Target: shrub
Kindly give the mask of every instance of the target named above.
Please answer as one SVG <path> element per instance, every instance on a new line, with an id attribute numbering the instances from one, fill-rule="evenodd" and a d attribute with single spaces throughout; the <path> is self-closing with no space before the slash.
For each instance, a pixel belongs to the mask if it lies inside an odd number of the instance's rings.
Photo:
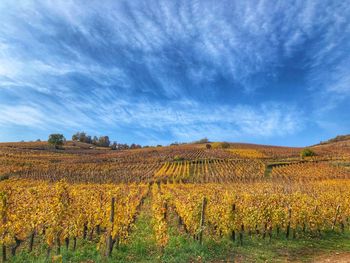
<path id="1" fill-rule="evenodd" d="M 182 157 L 177 155 L 175 156 L 174 157 L 174 161 L 182 161 L 185 159 Z"/>
<path id="2" fill-rule="evenodd" d="M 314 151 L 308 148 L 306 148 L 302 150 L 300 154 L 301 158 L 315 156 L 316 154 Z"/>
<path id="3" fill-rule="evenodd" d="M 65 137 L 61 134 L 52 134 L 50 135 L 49 136 L 48 143 L 52 145 L 57 149 L 59 148 L 59 146 L 63 145 L 65 141 Z"/>
<path id="4" fill-rule="evenodd" d="M 196 144 L 200 144 L 209 143 L 209 142 L 208 138 L 204 138 L 202 139 L 201 139 L 192 143 Z"/>
<path id="5" fill-rule="evenodd" d="M 92 143 L 92 139 L 91 136 L 88 135 L 84 132 L 78 132 L 72 136 L 72 141 L 79 141 L 85 143 L 91 144 Z"/>
<path id="6" fill-rule="evenodd" d="M 230 144 L 227 142 L 222 142 L 221 144 L 221 148 L 224 149 L 230 148 Z"/>
<path id="7" fill-rule="evenodd" d="M 100 136 L 98 140 L 98 146 L 103 147 L 109 147 L 110 145 L 110 141 L 108 136 Z"/>
<path id="8" fill-rule="evenodd" d="M 230 148 L 230 144 L 227 142 L 214 142 L 216 143 L 211 143 L 212 148 L 217 149 L 221 149 L 219 148 L 224 149 Z"/>

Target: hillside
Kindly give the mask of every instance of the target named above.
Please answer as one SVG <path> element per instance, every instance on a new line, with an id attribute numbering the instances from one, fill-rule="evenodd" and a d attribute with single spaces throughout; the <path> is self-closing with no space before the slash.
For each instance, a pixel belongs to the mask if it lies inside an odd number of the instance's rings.
<path id="1" fill-rule="evenodd" d="M 157 180 L 157 171 L 169 163 L 178 162 L 190 162 L 194 164 L 189 166 L 191 176 L 184 181 L 203 182 L 214 182 L 218 178 L 207 177 L 203 172 L 200 177 L 193 177 L 192 166 L 196 163 L 208 162 L 208 169 L 223 169 L 212 163 L 222 160 L 227 165 L 240 166 L 248 175 L 254 177 L 253 173 L 261 174 L 258 170 L 264 171 L 265 166 L 300 162 L 300 152 L 303 148 L 274 146 L 240 143 L 230 143 L 226 148 L 222 148 L 222 143 L 216 142 L 210 144 L 210 150 L 207 144 L 186 144 L 158 147 L 150 147 L 138 149 L 118 150 L 112 150 L 107 147 L 95 147 L 94 145 L 78 142 L 67 141 L 61 149 L 56 149 L 50 146 L 45 141 L 36 142 L 0 143 L 0 176 L 19 176 L 29 178 L 35 178 L 57 180 L 64 178 L 73 182 L 79 181 L 96 182 L 112 182 L 116 183 L 125 182 L 149 182 Z M 313 147 L 318 156 L 312 158 L 319 161 L 340 160 L 344 157 L 349 156 L 350 150 L 347 145 L 340 145 L 344 141 Z M 229 180 L 221 175 L 223 181 Z"/>
<path id="2" fill-rule="evenodd" d="M 329 258 L 331 253 L 349 252 L 350 184 L 350 150 L 342 141 L 311 147 L 318 154 L 312 157 L 300 158 L 300 151 L 304 148 L 270 146 L 244 143 L 221 143 L 185 144 L 122 150 L 113 150 L 107 147 L 96 147 L 90 144 L 68 141 L 58 150 L 44 142 L 0 143 L 0 192 L 2 214 L 0 240 L 3 244 L 2 259 L 11 262 L 90 262 L 146 262 L 182 262 L 304 262 L 311 258 Z"/>
<path id="3" fill-rule="evenodd" d="M 329 155 L 337 155 L 339 156 L 344 155 L 349 156 L 350 154 L 350 135 L 340 135 L 316 145 L 312 146 L 313 149 L 320 154 Z"/>
<path id="4" fill-rule="evenodd" d="M 349 144 L 350 140 L 350 134 L 346 135 L 339 135 L 326 141 L 320 142 L 320 145 L 330 144 L 335 143 L 344 142 L 348 142 Z"/>

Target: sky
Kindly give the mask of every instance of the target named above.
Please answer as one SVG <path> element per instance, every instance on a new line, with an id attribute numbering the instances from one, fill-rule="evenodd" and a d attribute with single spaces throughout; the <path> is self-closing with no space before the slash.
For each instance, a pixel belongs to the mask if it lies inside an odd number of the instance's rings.
<path id="1" fill-rule="evenodd" d="M 188 142 L 206 137 L 213 141 L 225 141 L 294 146 L 311 145 L 337 135 L 350 133 L 350 0 L 294 0 L 288 1 L 250 0 L 244 1 L 190 0 L 76 1 L 70 0 L 42 1 L 0 0 L 0 141 L 44 140 L 52 133 L 62 133 L 69 139 L 76 131 L 84 131 L 92 135 L 109 135 L 110 139 L 124 143 L 138 143 L 143 145 L 168 144 L 175 141 Z"/>

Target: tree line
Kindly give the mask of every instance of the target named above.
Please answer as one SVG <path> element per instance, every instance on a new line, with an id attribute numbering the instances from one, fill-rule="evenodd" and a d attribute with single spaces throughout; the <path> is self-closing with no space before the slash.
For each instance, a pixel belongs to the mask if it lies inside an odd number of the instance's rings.
<path id="1" fill-rule="evenodd" d="M 129 145 L 125 143 L 117 143 L 116 141 L 112 142 L 110 141 L 109 136 L 100 136 L 100 137 L 88 135 L 86 132 L 78 132 L 73 134 L 71 138 L 73 142 L 80 142 L 90 144 L 99 147 L 109 147 L 113 150 L 118 150 L 135 149 L 142 148 L 141 145 L 133 143 Z M 66 142 L 66 138 L 61 134 L 51 134 L 48 139 L 48 143 L 58 148 Z M 202 139 L 192 142 L 194 144 L 206 144 L 206 148 L 208 149 L 212 148 L 211 143 L 208 138 L 202 138 Z M 230 144 L 226 142 L 220 143 L 221 148 L 229 148 Z M 170 144 L 170 146 L 176 146 L 180 145 L 187 144 L 186 142 L 183 143 L 175 142 Z M 162 147 L 162 145 L 158 145 L 155 147 Z M 143 148 L 147 148 L 151 146 L 145 146 Z"/>
<path id="2" fill-rule="evenodd" d="M 93 146 L 104 147 L 109 147 L 113 150 L 138 149 L 143 147 L 141 145 L 133 143 L 129 145 L 125 143 L 117 143 L 116 141 L 112 142 L 110 141 L 109 136 L 100 136 L 100 137 L 88 135 L 86 132 L 78 132 L 72 135 L 72 141 L 75 142 L 80 142 L 95 145 Z M 61 146 L 66 142 L 66 139 L 63 134 L 52 134 L 50 135 L 49 136 L 48 143 L 52 145 L 57 149 Z"/>
<path id="3" fill-rule="evenodd" d="M 101 136 L 98 138 L 97 136 L 93 136 L 93 137 L 84 132 L 78 132 L 72 135 L 72 141 L 77 141 L 85 143 L 91 144 L 102 147 L 109 147 L 111 144 L 110 140 L 108 136 Z"/>

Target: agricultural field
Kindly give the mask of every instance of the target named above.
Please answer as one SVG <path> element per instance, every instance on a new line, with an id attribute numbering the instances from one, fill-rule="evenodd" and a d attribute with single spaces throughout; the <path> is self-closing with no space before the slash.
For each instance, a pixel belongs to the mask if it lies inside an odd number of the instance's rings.
<path id="1" fill-rule="evenodd" d="M 0 263 L 115 263 L 175 263 L 336 262 L 350 262 L 350 1 L 332 0 L 297 0 L 285 1 L 251 0 L 156 0 L 117 0 L 93 1 L 71 0 L 0 0 Z"/>
<path id="2" fill-rule="evenodd" d="M 312 146 L 315 156 L 300 158 L 300 152 L 304 149 L 247 144 L 230 144 L 226 147 L 220 147 L 220 143 L 204 144 L 193 144 L 114 151 L 107 148 L 93 148 L 86 144 L 66 143 L 60 150 L 49 147 L 46 141 L 29 143 L 0 143 L 0 195 L 1 203 L 0 237 L 2 261 L 15 262 L 248 262 L 319 262 L 348 256 L 350 251 L 350 151 L 347 143 L 334 143 Z"/>

